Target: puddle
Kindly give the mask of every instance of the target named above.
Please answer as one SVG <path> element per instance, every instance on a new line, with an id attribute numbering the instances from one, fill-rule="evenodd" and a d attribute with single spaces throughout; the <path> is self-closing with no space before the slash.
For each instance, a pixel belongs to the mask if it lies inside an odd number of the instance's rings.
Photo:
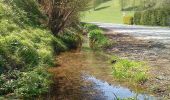
<path id="1" fill-rule="evenodd" d="M 118 86 L 113 84 L 112 85 L 104 81 L 96 79 L 95 77 L 88 75 L 82 77 L 86 80 L 89 81 L 91 81 L 93 84 L 94 82 L 94 84 L 93 88 L 97 90 L 101 91 L 102 95 L 106 98 L 102 100 L 117 100 L 118 98 L 121 99 L 134 98 L 138 100 L 157 100 L 157 98 L 153 96 L 150 96 L 146 94 L 140 94 L 136 93 L 125 87 L 123 87 L 119 85 Z"/>

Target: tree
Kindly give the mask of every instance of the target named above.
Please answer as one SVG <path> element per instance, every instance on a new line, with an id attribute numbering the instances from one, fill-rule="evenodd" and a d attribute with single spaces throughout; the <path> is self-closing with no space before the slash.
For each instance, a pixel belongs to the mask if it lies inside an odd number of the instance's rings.
<path id="1" fill-rule="evenodd" d="M 73 23 L 78 21 L 80 16 L 81 11 L 86 10 L 86 8 L 87 8 L 90 1 L 91 0 L 39 0 L 39 2 L 42 6 L 42 9 L 43 7 L 45 13 L 47 14 L 48 18 L 48 25 L 49 27 L 52 31 L 54 35 L 56 35 L 63 30 L 66 26 L 70 26 Z"/>

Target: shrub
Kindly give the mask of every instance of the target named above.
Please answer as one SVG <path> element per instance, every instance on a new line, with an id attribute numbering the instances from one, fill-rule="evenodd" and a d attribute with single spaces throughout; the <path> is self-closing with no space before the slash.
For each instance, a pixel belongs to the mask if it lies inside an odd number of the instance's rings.
<path id="1" fill-rule="evenodd" d="M 133 25 L 133 17 L 131 16 L 124 16 L 123 19 L 124 24 Z"/>
<path id="2" fill-rule="evenodd" d="M 131 61 L 130 60 L 115 58 L 115 57 L 111 60 L 116 62 L 115 63 L 113 66 L 113 73 L 114 77 L 118 78 L 119 79 L 128 79 L 129 81 L 133 81 L 139 83 L 144 83 L 148 78 L 148 73 L 147 75 L 148 68 L 145 64 L 141 62 Z"/>
<path id="3" fill-rule="evenodd" d="M 43 93 L 48 91 L 49 85 L 51 83 L 50 78 L 51 75 L 47 72 L 45 68 L 42 67 L 38 67 L 36 68 L 32 71 L 28 72 L 23 72 L 22 71 L 21 76 L 17 81 L 17 87 L 14 91 L 14 92 L 17 96 L 24 97 L 29 97 L 29 98 Z"/>
<path id="4" fill-rule="evenodd" d="M 108 38 L 107 37 L 103 35 L 103 31 L 99 29 L 94 29 L 96 30 L 93 30 L 88 33 L 89 43 L 90 47 L 94 49 L 97 48 L 101 48 L 99 47 L 104 48 L 106 47 L 111 44 L 108 42 L 110 42 Z"/>
<path id="5" fill-rule="evenodd" d="M 141 16 L 141 12 L 135 12 L 134 17 L 134 24 L 140 25 Z"/>
<path id="6" fill-rule="evenodd" d="M 91 24 L 85 24 L 84 27 L 88 32 L 96 29 L 100 29 L 97 25 Z"/>
<path id="7" fill-rule="evenodd" d="M 0 95 L 3 95 L 8 93 L 12 93 L 15 91 L 13 90 L 17 88 L 17 80 L 20 76 L 21 75 L 20 71 L 16 70 L 11 71 L 7 72 L 7 74 L 1 74 L 0 77 L 0 85 L 1 83 L 0 88 Z"/>
<path id="8" fill-rule="evenodd" d="M 148 25 L 163 26 L 169 26 L 169 22 L 170 12 L 168 9 L 164 9 L 158 8 L 157 9 L 145 10 L 146 11 L 137 12 L 135 13 L 134 18 L 134 23 L 138 25 Z"/>
<path id="9" fill-rule="evenodd" d="M 59 34 L 59 37 L 64 43 L 67 47 L 69 49 L 75 49 L 79 48 L 82 42 L 82 38 L 80 34 L 73 29 L 68 29 L 66 30 L 62 33 Z"/>
<path id="10" fill-rule="evenodd" d="M 1 74 L 0 77 L 0 85 L 1 83 L 0 90 L 0 95 L 2 95 L 10 93 L 15 93 L 12 95 L 15 95 L 19 97 L 30 97 L 38 95 L 48 91 L 49 85 L 51 83 L 50 79 L 51 75 L 48 73 L 44 67 L 36 67 L 34 70 L 30 71 L 22 72 L 17 70 L 11 71 L 10 71 L 6 74 Z"/>

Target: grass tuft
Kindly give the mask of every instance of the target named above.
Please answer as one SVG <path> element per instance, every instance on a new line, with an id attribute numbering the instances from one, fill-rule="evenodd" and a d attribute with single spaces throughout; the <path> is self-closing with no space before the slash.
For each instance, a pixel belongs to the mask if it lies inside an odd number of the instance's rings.
<path id="1" fill-rule="evenodd" d="M 147 67 L 145 63 L 141 62 L 133 61 L 125 59 L 121 59 L 117 57 L 113 57 L 111 61 L 112 63 L 114 60 L 113 67 L 113 73 L 114 77 L 115 77 L 121 80 L 125 79 L 129 79 L 127 80 L 134 82 L 141 83 L 141 84 L 147 81 L 149 77 L 148 72 L 149 67 L 148 66 Z"/>

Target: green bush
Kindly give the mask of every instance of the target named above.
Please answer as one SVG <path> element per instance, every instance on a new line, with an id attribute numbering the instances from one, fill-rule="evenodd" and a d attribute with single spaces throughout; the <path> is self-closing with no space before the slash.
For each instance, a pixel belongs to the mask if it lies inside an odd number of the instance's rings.
<path id="1" fill-rule="evenodd" d="M 82 42 L 82 36 L 77 32 L 73 29 L 68 29 L 66 30 L 62 33 L 59 34 L 59 38 L 63 41 L 67 48 L 68 49 L 76 49 L 80 47 Z"/>
<path id="2" fill-rule="evenodd" d="M 14 93 L 12 94 L 18 97 L 30 97 L 38 95 L 48 91 L 49 85 L 51 82 L 50 80 L 51 76 L 44 67 L 36 67 L 34 70 L 25 72 L 21 72 L 17 70 L 7 72 L 9 73 L 7 74 L 1 74 L 0 77 L 0 85 L 1 83 L 0 90 L 0 95 L 4 95 L 10 93 Z"/>
<path id="3" fill-rule="evenodd" d="M 100 29 L 97 25 L 91 24 L 85 24 L 84 27 L 88 32 L 96 29 Z"/>
<path id="4" fill-rule="evenodd" d="M 135 12 L 134 17 L 134 24 L 135 24 L 139 25 L 140 23 L 141 16 L 141 12 Z"/>
<path id="5" fill-rule="evenodd" d="M 103 48 L 108 47 L 106 46 L 110 45 L 110 43 L 109 39 L 105 36 L 104 37 L 103 31 L 99 29 L 94 29 L 96 30 L 93 30 L 88 33 L 89 43 L 90 47 L 94 49 L 95 48 L 101 48 L 99 47 Z"/>
<path id="6" fill-rule="evenodd" d="M 131 16 L 124 16 L 123 18 L 123 22 L 124 24 L 133 25 L 133 17 Z"/>
<path id="7" fill-rule="evenodd" d="M 150 10 L 143 11 L 139 12 L 136 12 L 134 16 L 134 23 L 138 25 L 147 25 L 162 26 L 169 26 L 169 22 L 170 12 L 168 9 L 152 9 Z"/>
<path id="8" fill-rule="evenodd" d="M 49 88 L 49 86 L 51 82 L 52 81 L 48 81 L 50 80 L 50 76 L 48 72 L 47 72 L 45 68 L 41 67 L 39 67 L 35 68 L 33 71 L 27 72 L 23 72 L 22 71 L 21 76 L 17 81 L 17 87 L 14 91 L 15 94 L 20 97 L 31 97 L 47 92 Z"/>

